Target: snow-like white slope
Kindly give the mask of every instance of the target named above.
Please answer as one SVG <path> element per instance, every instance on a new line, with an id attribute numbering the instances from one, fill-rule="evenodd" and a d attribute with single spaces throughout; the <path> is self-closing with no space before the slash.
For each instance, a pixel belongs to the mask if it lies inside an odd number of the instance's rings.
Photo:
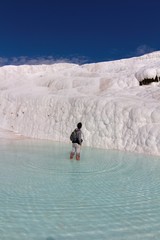
<path id="1" fill-rule="evenodd" d="M 65 63 L 59 63 L 51 65 L 37 65 L 29 66 L 25 65 L 19 66 L 5 66 L 0 68 L 0 127 L 17 132 L 25 136 L 37 138 L 50 139 L 57 141 L 69 142 L 69 137 L 71 132 L 80 120 L 83 125 L 84 141 L 84 145 L 100 148 L 115 149 L 160 155 L 160 83 L 156 82 L 140 87 L 139 82 L 146 78 L 151 78 L 160 77 L 160 51 L 139 57 L 108 62 L 80 65 Z"/>

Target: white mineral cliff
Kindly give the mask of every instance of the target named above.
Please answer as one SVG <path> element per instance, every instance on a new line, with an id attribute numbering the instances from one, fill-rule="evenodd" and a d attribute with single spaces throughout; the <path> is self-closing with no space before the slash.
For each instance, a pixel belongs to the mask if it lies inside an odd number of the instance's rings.
<path id="1" fill-rule="evenodd" d="M 0 67 L 0 127 L 30 137 L 44 139 L 51 139 L 55 141 L 68 142 L 71 131 L 75 128 L 78 122 L 81 121 L 83 125 L 84 141 L 84 145 L 99 148 L 114 149 L 160 155 L 160 56 L 160 52 L 155 52 L 139 57 L 108 62 L 80 65 L 65 63 L 58 63 L 51 65 L 34 65 L 6 66 Z"/>

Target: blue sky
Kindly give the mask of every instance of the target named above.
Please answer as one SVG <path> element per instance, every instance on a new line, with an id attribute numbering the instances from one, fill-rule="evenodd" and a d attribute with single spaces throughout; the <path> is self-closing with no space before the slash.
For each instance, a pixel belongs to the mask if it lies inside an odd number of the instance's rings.
<path id="1" fill-rule="evenodd" d="M 67 61 L 81 63 L 106 61 L 119 59 L 142 55 L 149 52 L 160 50 L 160 29 L 159 25 L 160 19 L 160 0 L 93 0 L 83 0 L 79 1 L 73 0 L 34 0 L 30 1 L 24 0 L 13 0 L 15 1 L 2 0 L 0 6 L 0 65 L 11 63 L 17 64 L 42 62 Z"/>

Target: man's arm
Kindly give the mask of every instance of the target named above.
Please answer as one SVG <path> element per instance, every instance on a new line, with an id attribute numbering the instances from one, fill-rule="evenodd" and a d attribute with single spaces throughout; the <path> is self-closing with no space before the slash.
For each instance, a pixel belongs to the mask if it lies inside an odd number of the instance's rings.
<path id="1" fill-rule="evenodd" d="M 81 136 L 81 131 L 78 131 L 78 141 L 81 146 L 82 141 Z"/>

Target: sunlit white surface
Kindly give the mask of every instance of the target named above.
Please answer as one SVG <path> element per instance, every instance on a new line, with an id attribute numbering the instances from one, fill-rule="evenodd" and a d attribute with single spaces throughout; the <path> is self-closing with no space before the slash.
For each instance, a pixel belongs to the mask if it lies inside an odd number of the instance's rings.
<path id="1" fill-rule="evenodd" d="M 69 160 L 69 153 L 70 149 L 68 145 L 61 144 L 43 141 L 4 139 L 0 145 L 0 218 L 0 238 L 4 240 L 26 240 L 30 239 L 35 240 L 89 240 L 96 239 L 125 240 L 123 239 L 132 240 L 139 239 L 144 240 L 159 239 L 160 235 L 160 163 L 159 158 L 113 151 L 101 150 L 97 150 L 90 148 L 82 148 L 81 161 Z"/>
<path id="2" fill-rule="evenodd" d="M 159 92 L 160 86 L 159 82 L 153 83 L 147 86 L 140 86 L 139 82 L 146 78 L 151 78 L 160 77 L 160 52 L 156 52 L 139 57 L 115 61 L 80 65 L 65 63 L 59 63 L 51 65 L 23 66 L 5 66 L 0 68 L 0 127 L 30 137 L 42 139 L 50 139 L 61 142 L 69 142 L 69 135 L 79 121 L 83 122 L 84 145 L 98 148 L 113 149 L 151 154 L 160 155 L 160 96 Z"/>

